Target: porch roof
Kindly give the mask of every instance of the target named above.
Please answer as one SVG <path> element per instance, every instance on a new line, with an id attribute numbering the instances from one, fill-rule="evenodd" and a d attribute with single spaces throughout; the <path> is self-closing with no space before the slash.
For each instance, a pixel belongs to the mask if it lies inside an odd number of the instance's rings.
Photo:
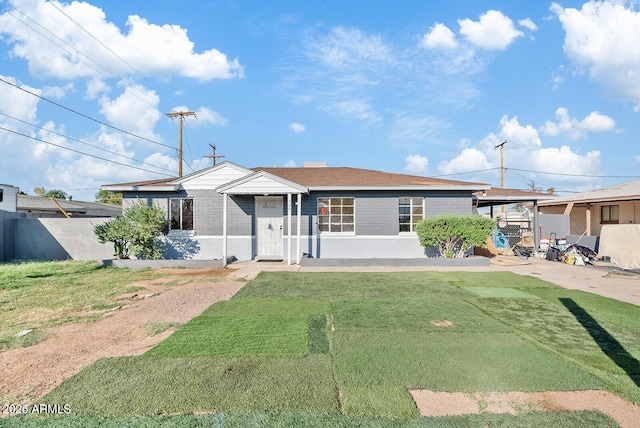
<path id="1" fill-rule="evenodd" d="M 295 194 L 308 194 L 310 190 L 306 187 L 265 171 L 258 171 L 218 187 L 216 190 L 220 193 L 234 195 L 242 194 L 251 195 L 272 195 Z"/>

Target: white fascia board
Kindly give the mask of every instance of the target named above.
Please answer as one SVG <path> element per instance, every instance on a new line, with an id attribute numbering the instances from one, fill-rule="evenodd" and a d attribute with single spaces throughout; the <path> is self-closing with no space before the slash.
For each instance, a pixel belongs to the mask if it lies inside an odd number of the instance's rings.
<path id="1" fill-rule="evenodd" d="M 102 185 L 100 189 L 115 192 L 131 192 L 135 191 L 154 192 L 171 192 L 179 190 L 180 186 L 178 183 L 174 185 L 152 186 L 132 186 L 110 185 Z"/>
<path id="2" fill-rule="evenodd" d="M 491 189 L 490 185 L 466 186 L 421 186 L 416 186 L 315 186 L 309 187 L 309 191 L 435 191 L 469 191 L 473 192 Z"/>

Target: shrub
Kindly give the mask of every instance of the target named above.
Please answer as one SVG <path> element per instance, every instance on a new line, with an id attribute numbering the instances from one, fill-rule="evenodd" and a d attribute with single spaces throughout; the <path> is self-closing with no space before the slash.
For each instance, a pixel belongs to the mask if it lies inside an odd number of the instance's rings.
<path id="1" fill-rule="evenodd" d="M 149 206 L 143 203 L 139 202 L 124 210 L 122 217 L 117 217 L 102 224 L 94 227 L 94 232 L 101 243 L 114 242 L 114 255 L 119 258 L 128 258 L 130 253 L 140 259 L 160 259 L 162 255 L 161 244 L 157 238 L 161 235 L 168 225 L 165 212 L 157 206 Z"/>
<path id="2" fill-rule="evenodd" d="M 416 231 L 421 245 L 425 247 L 433 247 L 437 248 L 441 256 L 449 258 L 458 257 L 463 257 L 466 252 L 473 246 L 484 246 L 493 229 L 495 229 L 496 225 L 494 220 L 479 216 L 469 215 L 440 215 L 424 219 L 419 222 L 416 227 Z"/>

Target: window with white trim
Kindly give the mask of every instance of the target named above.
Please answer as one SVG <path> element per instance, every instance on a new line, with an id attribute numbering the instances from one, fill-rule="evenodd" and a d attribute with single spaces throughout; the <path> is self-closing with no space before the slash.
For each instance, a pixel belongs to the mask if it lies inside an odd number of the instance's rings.
<path id="1" fill-rule="evenodd" d="M 424 218 L 424 198 L 418 197 L 400 197 L 398 206 L 399 208 L 399 232 L 414 232 L 416 224 Z"/>
<path id="2" fill-rule="evenodd" d="M 355 232 L 355 209 L 353 197 L 338 197 L 326 198 L 317 198 L 318 231 L 323 232 Z"/>
<path id="3" fill-rule="evenodd" d="M 169 214 L 170 226 L 170 231 L 193 231 L 193 199 L 189 198 L 181 198 L 179 199 L 170 199 L 170 210 Z"/>
<path id="4" fill-rule="evenodd" d="M 601 207 L 601 223 L 615 223 L 615 224 L 619 223 L 619 205 L 606 205 Z"/>

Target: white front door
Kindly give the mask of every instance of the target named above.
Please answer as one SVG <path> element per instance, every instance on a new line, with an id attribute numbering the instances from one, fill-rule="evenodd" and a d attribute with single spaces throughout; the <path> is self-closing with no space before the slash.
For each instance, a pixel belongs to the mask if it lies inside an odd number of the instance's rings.
<path id="1" fill-rule="evenodd" d="M 255 197 L 256 211 L 256 237 L 257 259 L 283 259 L 283 199 L 280 195 L 275 197 Z"/>

